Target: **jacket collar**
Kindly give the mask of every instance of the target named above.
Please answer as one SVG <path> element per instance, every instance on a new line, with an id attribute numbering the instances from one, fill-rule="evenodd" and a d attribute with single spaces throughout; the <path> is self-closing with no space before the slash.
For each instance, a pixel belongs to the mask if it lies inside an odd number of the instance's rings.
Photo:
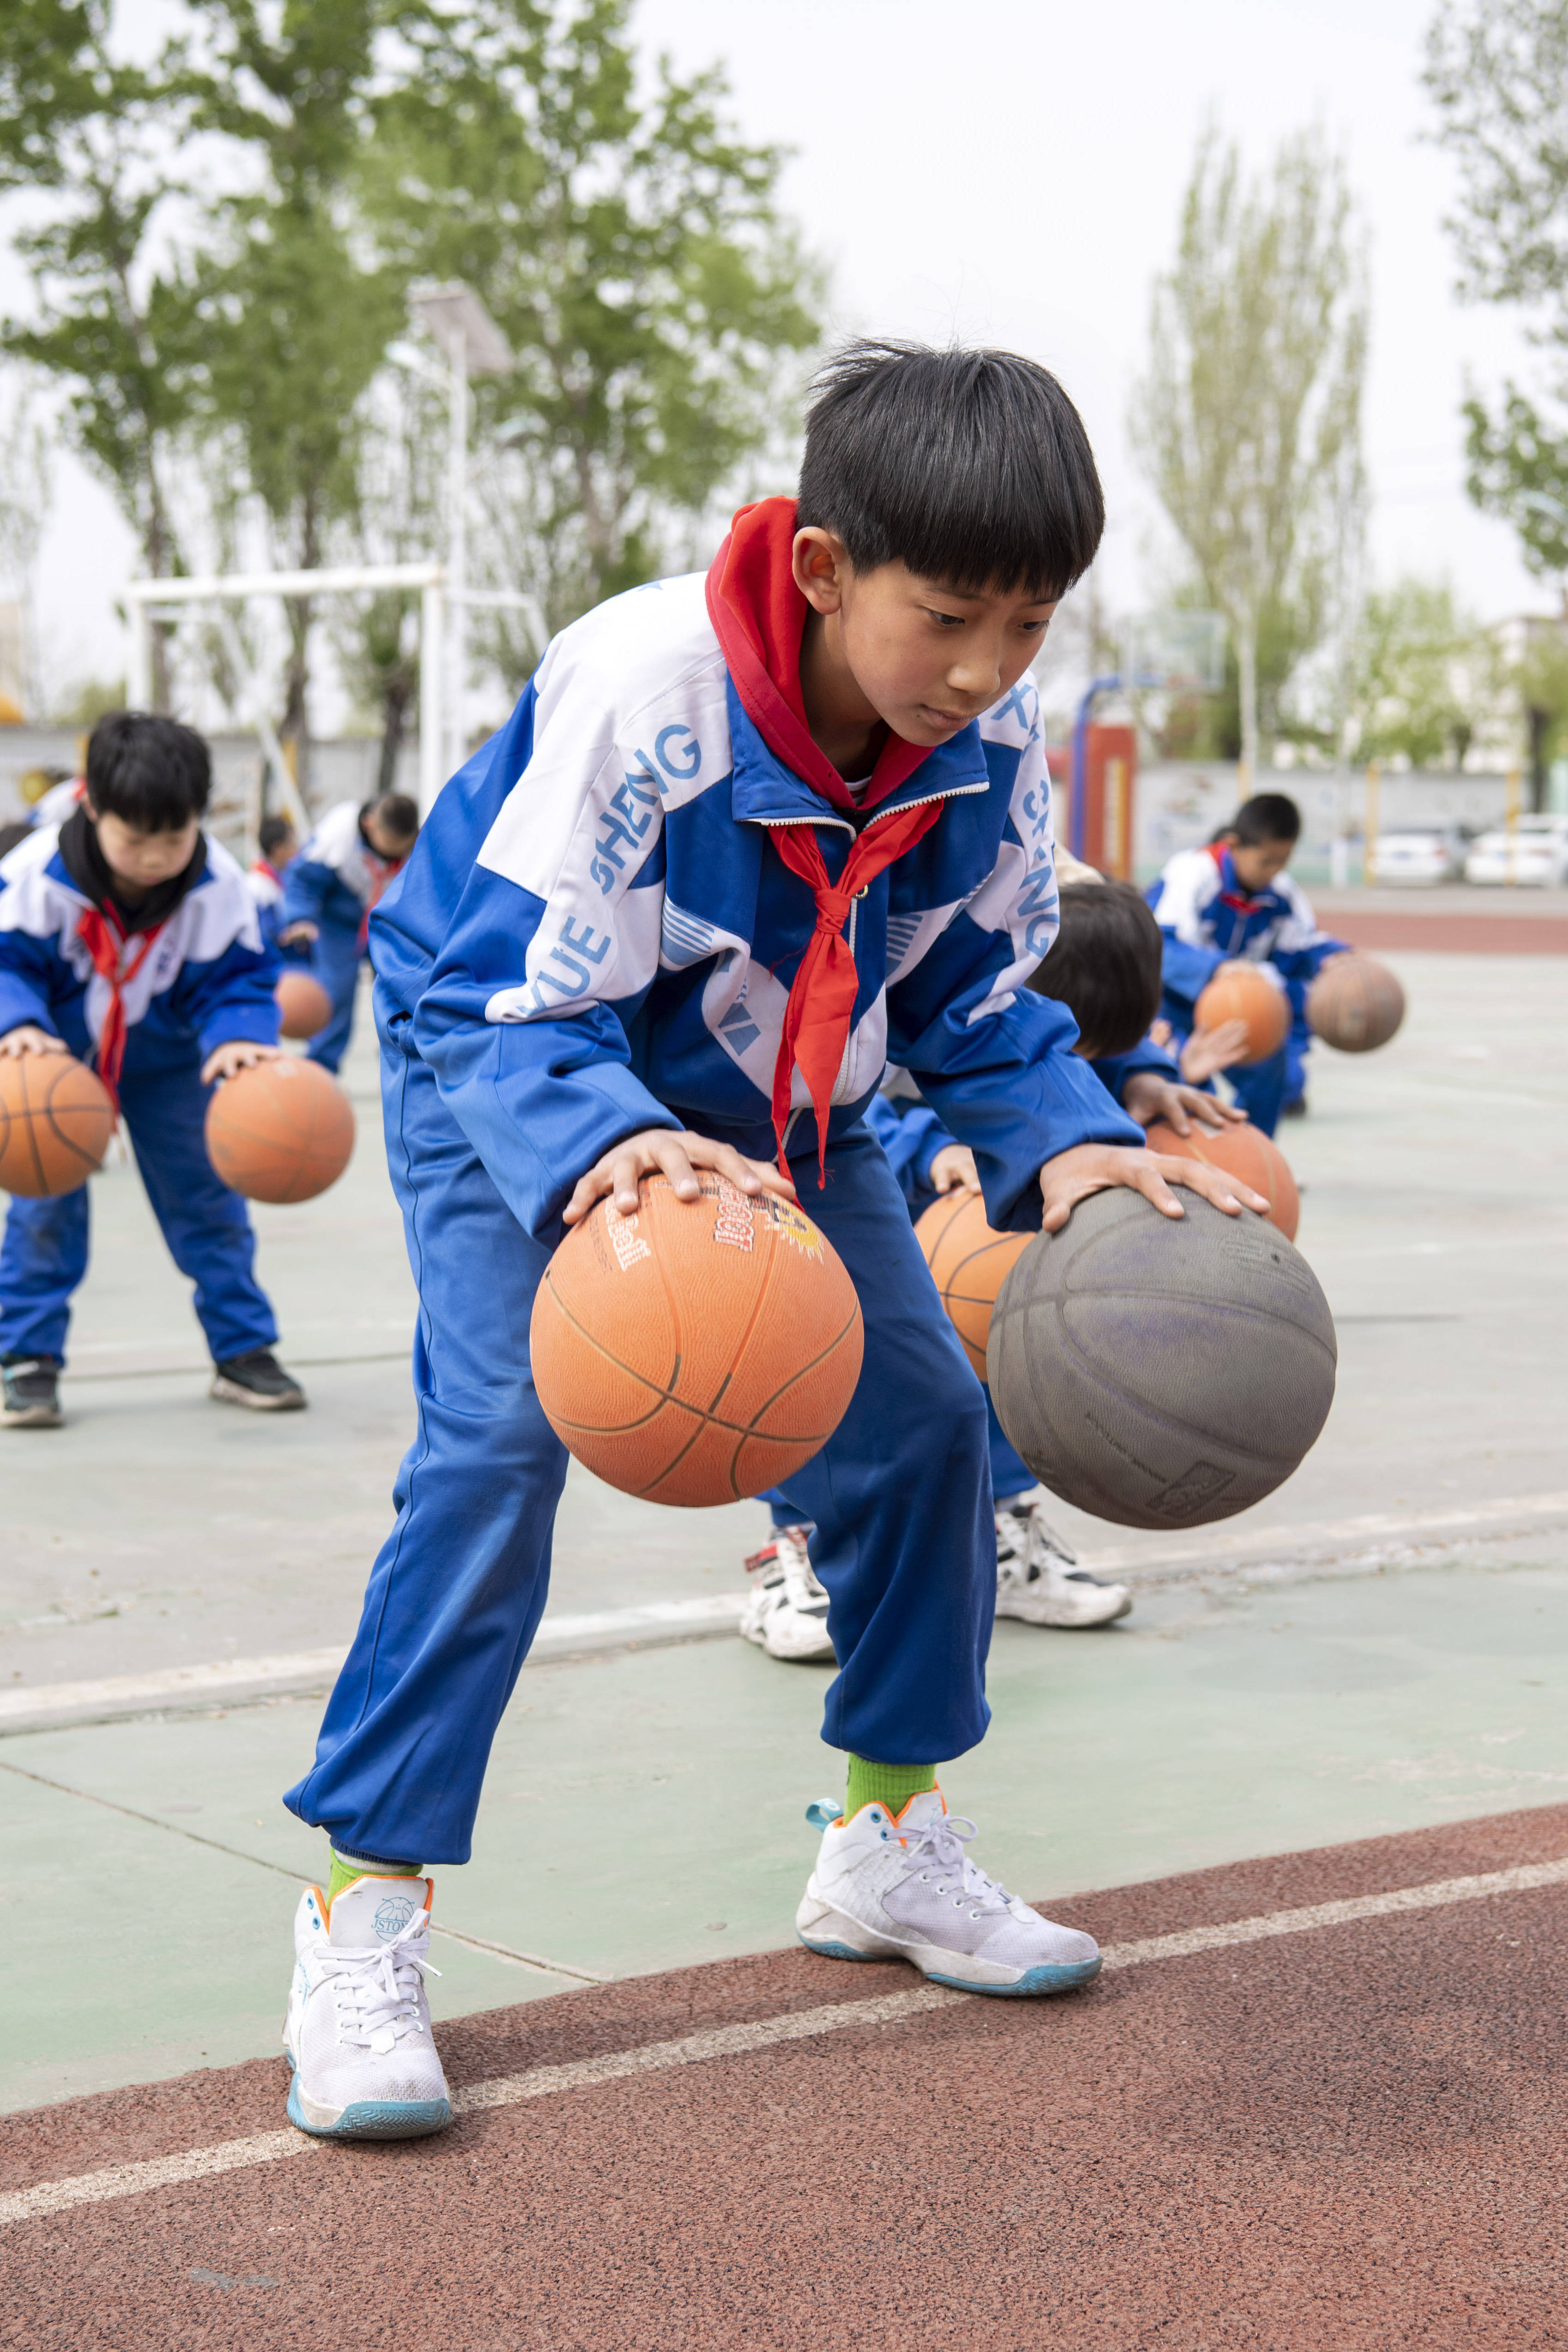
<path id="1" fill-rule="evenodd" d="M 847 810 L 826 806 L 824 799 L 771 747 L 751 718 L 732 677 L 727 685 L 732 761 L 731 813 L 738 821 L 768 824 L 808 824 L 831 825 L 847 832 L 859 832 L 866 821 L 846 793 Z M 991 785 L 977 720 L 942 745 L 924 753 L 918 768 L 869 812 L 873 819 L 929 799 L 984 792 Z"/>

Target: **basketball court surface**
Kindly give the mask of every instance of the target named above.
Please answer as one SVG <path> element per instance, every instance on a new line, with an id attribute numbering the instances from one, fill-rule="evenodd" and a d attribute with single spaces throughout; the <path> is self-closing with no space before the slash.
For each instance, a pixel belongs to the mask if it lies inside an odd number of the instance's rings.
<path id="1" fill-rule="evenodd" d="M 57 1436 L 3 1441 L 15 1563 L 0 1638 L 0 1770 L 11 1969 L 0 2062 L 0 2346 L 273 2347 L 321 2328 L 346 2346 L 895 2347 L 1528 2347 L 1568 2344 L 1563 2029 L 1568 1992 L 1568 1478 L 1562 1465 L 1565 958 L 1448 950 L 1395 953 L 1412 1005 L 1405 1031 L 1377 1057 L 1313 1056 L 1311 1116 L 1279 1135 L 1304 1192 L 1300 1241 L 1335 1308 L 1341 1386 L 1325 1435 L 1295 1480 L 1242 1518 L 1173 1538 L 1058 1516 L 1089 1562 L 1135 1585 L 1133 1617 L 1105 1636 L 997 1628 L 991 1738 L 942 1775 L 954 1808 L 978 1816 L 983 1863 L 1107 1948 L 1099 1983 L 1055 2001 L 984 2001 L 791 1948 L 791 1918 L 814 1852 L 804 1807 L 841 1782 L 816 1732 L 825 1673 L 774 1664 L 732 1633 L 757 1507 L 689 1516 L 635 1506 L 573 1474 L 544 1635 L 503 1727 L 470 1867 L 437 1874 L 435 2010 L 458 2117 L 439 2139 L 392 2147 L 323 2147 L 284 2125 L 279 2045 L 294 1895 L 325 1851 L 276 1801 L 308 1751 L 323 1688 L 346 1642 L 407 1422 L 408 1280 L 376 1150 L 369 1063 L 352 1072 L 363 1138 L 348 1179 L 315 1204 L 260 1213 L 264 1267 L 313 1412 L 271 1427 L 205 1402 L 195 1329 L 128 1171 L 99 1181 L 99 1242 Z"/>

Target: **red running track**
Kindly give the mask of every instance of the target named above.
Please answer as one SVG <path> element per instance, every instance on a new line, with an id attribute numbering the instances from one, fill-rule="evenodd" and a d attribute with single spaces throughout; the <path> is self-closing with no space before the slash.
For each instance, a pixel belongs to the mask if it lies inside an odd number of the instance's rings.
<path id="1" fill-rule="evenodd" d="M 1568 955 L 1568 916 L 1511 916 L 1505 914 L 1337 909 L 1319 916 L 1323 928 L 1355 947 L 1373 950 L 1410 950 L 1518 955 Z"/>
<path id="2" fill-rule="evenodd" d="M 285 2070 L 267 2061 L 44 2110 L 0 2123 L 0 2196 L 110 2166 L 172 2157 L 255 2133 L 289 2156 L 0 2228 L 0 2343 L 16 2347 L 453 2347 L 453 2352 L 653 2352 L 749 2347 L 767 2352 L 1186 2351 L 1552 2347 L 1568 2344 L 1563 2019 L 1568 2003 L 1568 1872 L 1554 1884 L 1295 1930 L 1122 1967 L 1080 1995 L 1036 2003 L 952 1998 L 886 2021 L 736 2049 L 752 2031 L 804 2011 L 917 1990 L 910 1970 L 823 1961 L 796 1950 L 577 1992 L 467 2020 L 440 2034 L 454 2087 L 728 2030 L 730 2054 L 601 2081 L 463 2116 L 439 2140 L 386 2147 L 309 2147 L 279 2135 Z M 1052 1906 L 1113 1945 L 1568 1857 L 1568 1805 L 1207 1871 Z"/>

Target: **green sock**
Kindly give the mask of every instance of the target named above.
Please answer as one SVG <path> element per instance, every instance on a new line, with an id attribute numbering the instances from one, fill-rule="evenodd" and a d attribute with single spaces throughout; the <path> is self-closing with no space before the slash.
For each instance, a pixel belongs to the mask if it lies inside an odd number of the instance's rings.
<path id="1" fill-rule="evenodd" d="M 850 1751 L 848 1755 L 847 1791 L 845 1811 L 847 1821 L 870 1801 L 879 1801 L 895 1815 L 911 1795 L 936 1788 L 935 1766 L 890 1764 L 869 1761 Z"/>
<path id="2" fill-rule="evenodd" d="M 343 1860 L 333 1849 L 330 1853 L 331 1872 L 327 1898 L 329 1909 L 339 1893 L 363 1876 L 372 1874 L 419 1876 L 423 1874 L 417 1869 L 399 1869 L 373 1874 L 366 1871 L 363 1864 Z"/>

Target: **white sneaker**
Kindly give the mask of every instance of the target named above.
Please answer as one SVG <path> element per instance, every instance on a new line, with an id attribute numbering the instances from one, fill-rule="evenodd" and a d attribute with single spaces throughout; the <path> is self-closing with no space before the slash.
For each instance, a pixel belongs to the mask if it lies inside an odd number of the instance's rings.
<path id="1" fill-rule="evenodd" d="M 826 1823 L 819 1857 L 796 1916 L 797 1934 L 809 1949 L 845 1959 L 905 1958 L 933 1981 L 976 1992 L 1015 1996 L 1054 1993 L 1085 1984 L 1100 1973 L 1100 1954 L 1091 1937 L 1049 1922 L 985 1875 L 963 1852 L 976 1830 L 973 1822 L 948 1814 L 940 1790 L 913 1795 L 896 1816 L 876 1801 Z M 831 1801 L 809 1809 L 806 1818 L 821 1825 Z"/>
<path id="2" fill-rule="evenodd" d="M 1026 1496 L 1010 1499 L 995 1512 L 997 1551 L 996 1615 L 1062 1629 L 1082 1629 L 1113 1622 L 1131 1612 L 1133 1598 L 1125 1585 L 1104 1582 L 1077 1566 L 1077 1556 L 1046 1522 L 1037 1500 Z"/>
<path id="3" fill-rule="evenodd" d="M 407 1878 L 365 1875 L 342 1890 L 328 1910 L 319 1889 L 310 1887 L 302 1897 L 294 1922 L 297 1960 L 283 2038 L 293 2072 L 286 2109 L 292 2123 L 313 2136 L 384 2140 L 422 2136 L 444 2128 L 451 2116 L 447 2089 L 434 2042 L 424 1987 L 433 1883 Z"/>
<path id="4" fill-rule="evenodd" d="M 745 1561 L 748 1575 L 754 1580 L 740 1621 L 740 1633 L 775 1658 L 794 1662 L 832 1661 L 836 1656 L 826 1627 L 829 1597 L 814 1574 L 807 1549 L 809 1526 L 776 1529 L 773 1540 Z"/>

